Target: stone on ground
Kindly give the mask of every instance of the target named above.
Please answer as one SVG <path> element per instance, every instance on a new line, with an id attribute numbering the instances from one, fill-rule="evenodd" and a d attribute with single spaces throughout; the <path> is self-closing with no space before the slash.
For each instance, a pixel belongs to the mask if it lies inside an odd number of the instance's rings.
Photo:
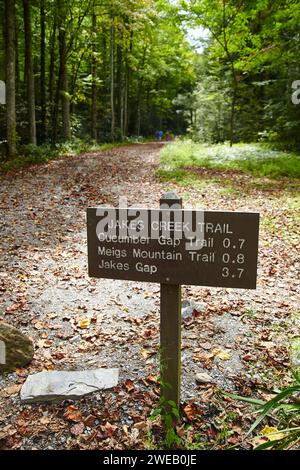
<path id="1" fill-rule="evenodd" d="M 98 369 L 82 371 L 43 371 L 29 376 L 21 389 L 21 401 L 28 403 L 62 401 L 66 399 L 78 399 L 93 392 L 114 387 L 117 385 L 119 372 L 118 368 L 110 369 L 103 369 Z"/>
<path id="2" fill-rule="evenodd" d="M 6 323 L 0 323 L 0 374 L 6 372 L 13 372 L 16 368 L 25 366 L 33 359 L 34 353 L 34 346 L 32 341 L 20 331 L 16 328 Z"/>
<path id="3" fill-rule="evenodd" d="M 208 374 L 204 372 L 205 373 L 197 373 L 196 376 L 196 382 L 201 384 L 212 383 L 213 381 L 212 377 Z"/>
<path id="4" fill-rule="evenodd" d="M 192 300 L 184 300 L 182 303 L 182 318 L 185 319 L 193 316 L 193 312 L 195 311 L 200 312 L 204 312 L 206 309 L 206 303 L 196 302 Z"/>

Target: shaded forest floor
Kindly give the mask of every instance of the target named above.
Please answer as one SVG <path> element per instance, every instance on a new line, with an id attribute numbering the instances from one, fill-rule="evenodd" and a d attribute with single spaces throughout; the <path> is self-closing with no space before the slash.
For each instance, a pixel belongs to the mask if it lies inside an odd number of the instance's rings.
<path id="1" fill-rule="evenodd" d="M 149 421 L 149 415 L 158 402 L 159 395 L 157 359 L 159 334 L 159 286 L 155 284 L 90 279 L 87 275 L 85 207 L 105 203 L 117 205 L 119 196 L 127 196 L 129 202 L 157 206 L 161 195 L 166 189 L 175 189 L 185 199 L 183 203 L 208 209 L 260 211 L 262 222 L 260 237 L 258 285 L 257 291 L 192 287 L 183 287 L 183 300 L 196 301 L 198 313 L 184 318 L 182 326 L 182 421 L 177 430 L 185 448 L 223 449 L 232 446 L 250 449 L 266 437 L 245 436 L 256 415 L 253 406 L 224 397 L 223 390 L 264 399 L 277 387 L 291 383 L 290 362 L 290 344 L 299 336 L 299 284 L 297 278 L 297 184 L 285 178 L 274 181 L 266 178 L 254 178 L 236 171 L 230 173 L 213 169 L 186 169 L 186 178 L 167 180 L 157 173 L 161 144 L 147 143 L 56 160 L 46 164 L 10 173 L 1 177 L 0 204 L 2 212 L 0 294 L 0 319 L 20 328 L 34 340 L 36 347 L 34 360 L 30 365 L 0 379 L 0 448 L 7 449 L 148 449 L 162 446 L 160 421 Z M 120 367 L 119 385 L 115 389 L 94 394 L 79 401 L 59 404 L 21 405 L 18 392 L 27 375 L 43 370 L 87 369 L 98 367 Z M 212 379 L 212 384 L 197 385 L 195 377 L 198 372 L 208 372 Z M 277 420 L 269 419 L 263 425 L 278 426 Z"/>

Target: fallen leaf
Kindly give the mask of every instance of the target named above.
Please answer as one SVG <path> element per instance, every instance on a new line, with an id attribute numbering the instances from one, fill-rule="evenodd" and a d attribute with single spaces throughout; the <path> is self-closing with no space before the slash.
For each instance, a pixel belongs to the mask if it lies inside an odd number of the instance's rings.
<path id="1" fill-rule="evenodd" d="M 117 429 L 117 426 L 113 425 L 108 422 L 106 422 L 106 424 L 101 426 L 102 431 L 106 433 L 108 436 L 112 437 L 114 436 Z"/>
<path id="2" fill-rule="evenodd" d="M 255 437 L 255 438 L 251 440 L 251 444 L 253 447 L 254 448 L 258 447 L 258 446 L 267 442 L 268 442 L 268 438 L 266 437 L 259 436 Z"/>
<path id="3" fill-rule="evenodd" d="M 15 303 L 10 306 L 9 306 L 5 309 L 5 313 L 9 314 L 14 312 L 18 310 L 22 305 L 21 303 Z"/>
<path id="4" fill-rule="evenodd" d="M 275 427 L 270 426 L 266 426 L 262 429 L 261 434 L 262 436 L 266 436 L 267 437 L 269 441 L 274 441 L 279 439 L 283 439 L 286 435 L 285 433 L 280 433 L 278 429 Z M 275 433 L 277 434 L 274 434 Z"/>
<path id="5" fill-rule="evenodd" d="M 40 330 L 44 328 L 45 328 L 45 324 L 43 322 L 39 321 L 38 321 L 34 324 L 34 328 L 38 330 Z"/>
<path id="6" fill-rule="evenodd" d="M 128 393 L 129 392 L 130 392 L 134 390 L 135 386 L 132 380 L 128 379 L 124 382 L 125 387 Z"/>
<path id="7" fill-rule="evenodd" d="M 86 318 L 84 319 L 79 320 L 78 324 L 79 328 L 84 329 L 88 329 L 90 325 L 90 320 Z"/>
<path id="8" fill-rule="evenodd" d="M 193 421 L 197 416 L 197 415 L 201 414 L 200 411 L 196 405 L 192 402 L 188 404 L 183 408 L 183 410 L 184 412 L 189 421 Z"/>
<path id="9" fill-rule="evenodd" d="M 46 416 L 43 416 L 39 421 L 41 424 L 46 425 L 50 423 L 50 418 Z"/>
<path id="10" fill-rule="evenodd" d="M 89 427 L 93 426 L 94 423 L 96 419 L 96 417 L 92 415 L 88 415 L 85 419 L 84 417 L 83 423 L 84 421 L 85 426 Z"/>
<path id="11" fill-rule="evenodd" d="M 231 356 L 228 351 L 227 351 L 220 349 L 216 349 L 212 351 L 215 356 L 216 357 L 222 360 L 229 360 Z"/>
<path id="12" fill-rule="evenodd" d="M 46 339 L 41 339 L 37 341 L 37 346 L 40 348 L 47 348 L 52 347 L 50 346 L 54 343 L 50 340 Z"/>
<path id="13" fill-rule="evenodd" d="M 18 394 L 21 388 L 21 385 L 19 384 L 16 384 L 9 386 L 0 391 L 0 396 L 5 397 L 13 396 Z"/>
<path id="14" fill-rule="evenodd" d="M 78 422 L 82 420 L 82 414 L 80 410 L 76 407 L 73 405 L 69 405 L 64 414 L 64 419 L 71 421 Z"/>
<path id="15" fill-rule="evenodd" d="M 83 433 L 85 427 L 83 423 L 81 422 L 82 423 L 75 424 L 75 425 L 71 427 L 70 432 L 75 436 L 77 436 Z"/>

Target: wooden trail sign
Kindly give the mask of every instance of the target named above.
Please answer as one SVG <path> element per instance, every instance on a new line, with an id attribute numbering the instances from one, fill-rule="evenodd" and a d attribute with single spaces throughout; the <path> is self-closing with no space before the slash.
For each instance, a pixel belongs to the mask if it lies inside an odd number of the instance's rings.
<path id="1" fill-rule="evenodd" d="M 173 193 L 167 193 L 160 201 L 160 209 L 130 208 L 109 208 L 103 207 L 87 209 L 88 261 L 89 277 L 104 278 L 151 282 L 161 283 L 161 364 L 162 396 L 167 400 L 172 400 L 178 407 L 180 399 L 180 350 L 181 328 L 181 284 L 252 289 L 256 288 L 259 223 L 259 213 L 187 210 L 182 209 L 182 201 Z"/>
<path id="2" fill-rule="evenodd" d="M 136 213 L 145 213 L 141 217 L 133 215 L 119 222 L 120 209 L 103 209 L 99 216 L 96 208 L 89 208 L 87 213 L 89 274 L 92 277 L 163 283 L 255 289 L 258 243 L 258 233 L 259 215 L 255 213 L 223 212 L 211 211 L 159 210 L 137 209 Z M 125 224 L 141 225 L 144 215 L 149 222 L 147 231 L 139 237 L 126 232 Z M 181 234 L 181 226 L 188 228 L 188 224 L 193 228 L 194 224 L 198 224 L 199 234 L 197 239 L 189 241 L 190 231 L 187 237 L 175 238 Z M 111 227 L 115 234 L 105 234 L 96 230 L 101 230 L 101 220 L 104 228 Z M 172 227 L 167 238 L 160 227 Z M 120 236 L 117 229 L 122 226 L 125 232 Z M 173 227 L 179 228 L 176 233 Z"/>

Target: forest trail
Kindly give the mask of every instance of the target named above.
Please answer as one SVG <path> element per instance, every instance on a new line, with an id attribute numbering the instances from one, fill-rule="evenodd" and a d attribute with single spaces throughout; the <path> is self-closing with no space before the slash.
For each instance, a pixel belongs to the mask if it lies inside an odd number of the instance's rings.
<path id="1" fill-rule="evenodd" d="M 292 215 L 285 204 L 286 193 L 283 186 L 273 190 L 246 186 L 244 177 L 232 174 L 233 183 L 240 193 L 225 192 L 220 180 L 210 179 L 208 174 L 201 188 L 187 187 L 161 182 L 155 173 L 158 163 L 161 144 L 148 143 L 114 148 L 106 151 L 61 159 L 6 175 L 1 177 L 0 204 L 2 215 L 0 291 L 1 295 L 1 319 L 21 329 L 34 340 L 36 347 L 35 358 L 28 367 L 0 379 L 0 424 L 9 427 L 3 438 L 5 448 L 125 448 L 133 444 L 138 448 L 144 448 L 148 426 L 147 417 L 158 401 L 157 358 L 159 335 L 159 285 L 135 282 L 90 279 L 87 274 L 85 207 L 104 203 L 117 205 L 119 196 L 127 196 L 129 204 L 137 203 L 157 207 L 163 191 L 171 187 L 183 196 L 187 204 L 203 204 L 206 208 L 258 210 L 269 224 L 263 223 L 260 241 L 258 290 L 254 291 L 189 287 L 183 289 L 183 299 L 196 302 L 197 310 L 183 319 L 182 372 L 182 396 L 188 421 L 192 421 L 191 412 L 206 416 L 203 425 L 225 406 L 216 393 L 217 387 L 250 394 L 254 386 L 271 387 L 279 380 L 289 364 L 287 336 L 298 332 L 291 316 L 297 302 L 297 283 L 295 267 L 297 252 Z M 45 369 L 84 369 L 98 367 L 120 367 L 120 384 L 115 390 L 95 394 L 76 403 L 82 417 L 95 416 L 79 435 L 72 431 L 72 422 L 64 417 L 68 403 L 57 405 L 21 406 L 17 392 L 27 375 Z M 197 386 L 195 375 L 199 372 L 208 372 L 213 380 L 211 384 Z M 244 405 L 233 403 L 241 433 L 245 425 L 242 418 Z M 145 426 L 136 427 L 138 422 L 146 422 Z M 107 421 L 113 428 L 105 428 Z"/>

